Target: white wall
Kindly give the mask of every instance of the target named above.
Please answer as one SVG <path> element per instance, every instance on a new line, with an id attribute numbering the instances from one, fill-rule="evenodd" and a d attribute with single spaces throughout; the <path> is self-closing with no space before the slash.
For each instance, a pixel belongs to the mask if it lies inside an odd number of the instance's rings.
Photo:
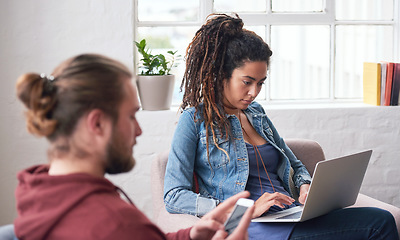
<path id="1" fill-rule="evenodd" d="M 127 0 L 73 0 L 63 1 L 41 0 L 15 0 L 11 1 L 0 1 L 0 162 L 0 181 L 1 185 L 0 204 L 0 225 L 12 222 L 16 214 L 14 198 L 14 190 L 17 184 L 16 175 L 17 171 L 34 164 L 46 162 L 46 141 L 30 136 L 25 129 L 21 104 L 16 100 L 14 88 L 16 79 L 20 74 L 30 71 L 49 73 L 61 61 L 73 55 L 84 52 L 93 52 L 105 54 L 121 61 L 132 68 L 133 62 L 133 51 L 132 2 Z M 283 137 L 288 138 L 307 138 L 317 140 L 325 150 L 328 158 L 368 148 L 375 149 L 361 192 L 400 207 L 400 190 L 398 186 L 400 179 L 400 107 L 306 108 L 295 107 L 282 109 L 278 106 L 273 108 L 267 106 L 268 113 Z M 115 184 L 121 186 L 141 209 L 151 217 L 150 164 L 155 154 L 168 150 L 177 118 L 176 111 L 153 112 L 143 111 L 137 115 L 145 133 L 140 137 L 134 151 L 138 163 L 134 170 L 129 173 L 109 177 Z"/>

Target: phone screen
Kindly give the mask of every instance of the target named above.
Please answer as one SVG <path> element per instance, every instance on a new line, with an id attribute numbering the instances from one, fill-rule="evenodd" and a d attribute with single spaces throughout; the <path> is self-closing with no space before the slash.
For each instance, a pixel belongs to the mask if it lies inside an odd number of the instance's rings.
<path id="1" fill-rule="evenodd" d="M 240 201 L 237 202 L 235 206 L 233 211 L 230 216 L 225 223 L 225 231 L 229 234 L 231 234 L 235 229 L 238 225 L 242 217 L 246 211 L 249 206 L 253 205 L 253 201 L 248 199 L 239 199 Z M 245 200 L 246 201 L 245 204 L 241 204 L 242 201 L 244 201 Z"/>

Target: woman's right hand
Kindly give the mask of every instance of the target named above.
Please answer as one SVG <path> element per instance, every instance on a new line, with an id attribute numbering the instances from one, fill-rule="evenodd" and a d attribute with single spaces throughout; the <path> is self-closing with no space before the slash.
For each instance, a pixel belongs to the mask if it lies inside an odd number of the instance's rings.
<path id="1" fill-rule="evenodd" d="M 284 204 L 289 205 L 291 205 L 295 200 L 292 198 L 284 194 L 277 192 L 273 193 L 269 193 L 265 192 L 255 203 L 255 209 L 253 214 L 253 218 L 259 217 L 260 216 L 264 213 L 269 210 L 269 208 L 275 205 L 280 207 L 283 208 L 285 207 Z"/>

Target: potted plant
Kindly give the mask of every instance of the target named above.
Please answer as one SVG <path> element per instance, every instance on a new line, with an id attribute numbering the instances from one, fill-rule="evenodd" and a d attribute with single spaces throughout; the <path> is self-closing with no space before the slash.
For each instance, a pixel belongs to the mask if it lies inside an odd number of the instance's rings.
<path id="1" fill-rule="evenodd" d="M 142 57 L 139 62 L 139 68 L 140 72 L 137 76 L 137 84 L 141 103 L 143 110 L 165 110 L 169 109 L 171 104 L 174 86 L 175 78 L 170 72 L 175 63 L 177 51 L 167 51 L 168 55 L 159 54 L 153 55 L 147 47 L 145 38 L 139 42 L 134 41 L 137 48 Z"/>

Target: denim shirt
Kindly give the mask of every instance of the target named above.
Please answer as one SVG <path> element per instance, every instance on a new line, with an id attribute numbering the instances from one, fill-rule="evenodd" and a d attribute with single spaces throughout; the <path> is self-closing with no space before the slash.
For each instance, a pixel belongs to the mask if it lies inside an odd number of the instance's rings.
<path id="1" fill-rule="evenodd" d="M 195 108 L 190 108 L 182 112 L 173 138 L 166 169 L 164 185 L 164 200 L 168 213 L 184 213 L 199 216 L 203 216 L 214 208 L 222 201 L 236 194 L 245 190 L 249 174 L 249 164 L 247 151 L 239 119 L 234 115 L 227 115 L 231 126 L 231 134 L 228 139 L 216 130 L 216 139 L 219 149 L 214 143 L 211 131 L 209 129 L 209 159 L 207 158 L 205 126 L 199 115 L 200 109 L 195 117 Z M 290 187 L 292 179 L 297 191 L 302 184 L 311 182 L 310 175 L 303 164 L 299 161 L 281 138 L 260 104 L 253 102 L 244 112 L 257 133 L 277 149 L 280 153 L 280 161 L 277 173 L 288 193 L 294 196 L 298 194 Z M 193 171 L 197 174 L 199 189 L 198 194 L 193 191 L 194 182 Z M 294 177 L 291 177 L 291 169 Z"/>

